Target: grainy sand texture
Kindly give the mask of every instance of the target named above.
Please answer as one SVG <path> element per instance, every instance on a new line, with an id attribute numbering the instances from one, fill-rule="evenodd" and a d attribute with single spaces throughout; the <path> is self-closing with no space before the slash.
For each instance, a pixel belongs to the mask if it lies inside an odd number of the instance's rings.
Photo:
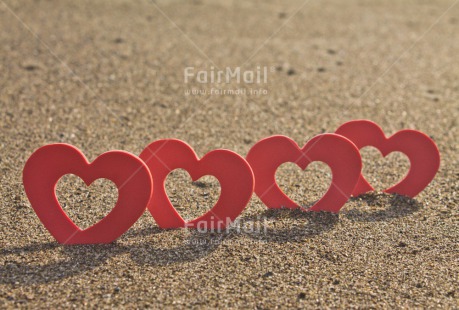
<path id="1" fill-rule="evenodd" d="M 458 168 L 459 70 L 459 0 L 424 1 L 304 0 L 280 1 L 20 1 L 0 0 L 0 308 L 158 308 L 162 307 L 223 308 L 459 308 L 459 173 Z M 133 227 L 113 244 L 92 246 L 60 246 L 37 219 L 22 186 L 22 167 L 35 149 L 49 143 L 64 142 L 77 146 L 91 161 L 107 150 L 119 149 L 138 154 L 152 141 L 162 138 L 179 138 L 190 144 L 200 156 L 216 148 L 230 149 L 244 156 L 256 141 L 274 134 L 287 135 L 302 145 L 316 134 L 335 131 L 345 121 L 363 118 L 379 123 L 388 135 L 405 128 L 422 130 L 434 139 L 441 153 L 441 168 L 432 183 L 414 199 L 381 193 L 404 176 L 410 164 L 405 156 L 397 153 L 382 158 L 376 149 L 363 149 L 364 173 L 378 191 L 349 200 L 338 215 L 285 210 L 269 211 L 255 195 L 240 217 L 241 228 L 225 233 L 204 233 L 191 230 L 161 230 L 147 211 Z M 117 199 L 116 187 L 108 180 L 98 180 L 88 188 L 77 176 L 66 176 L 58 183 L 57 194 L 64 209 L 81 228 L 90 226 L 109 212 Z M 194 183 L 186 172 L 178 169 L 167 178 L 166 188 L 171 200 L 183 217 L 193 218 L 207 211 L 218 198 L 220 189 L 217 180 L 209 175 Z M 328 166 L 315 162 L 303 173 L 295 164 L 283 164 L 276 176 L 281 188 L 295 200 L 306 207 L 322 196 L 331 180 Z M 185 70 L 190 66 L 194 73 L 240 68 L 243 72 L 267 69 L 267 82 L 199 83 L 196 76 L 185 82 Z M 215 94 L 216 90 L 243 90 L 242 94 Z"/>

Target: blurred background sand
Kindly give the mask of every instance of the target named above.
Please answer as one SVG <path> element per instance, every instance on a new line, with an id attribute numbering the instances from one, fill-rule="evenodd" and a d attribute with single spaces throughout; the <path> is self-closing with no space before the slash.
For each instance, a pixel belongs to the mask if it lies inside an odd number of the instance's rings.
<path id="1" fill-rule="evenodd" d="M 279 307 L 457 307 L 459 302 L 458 152 L 459 82 L 459 1 L 243 1 L 39 1 L 0 1 L 0 233 L 0 307 L 156 307 L 165 306 L 274 308 Z M 106 150 L 122 149 L 138 155 L 148 143 L 161 138 L 179 138 L 189 143 L 200 156 L 216 148 L 229 148 L 244 156 L 256 141 L 273 134 L 286 134 L 302 144 L 316 134 L 334 131 L 343 122 L 364 117 L 379 123 L 388 135 L 404 128 L 420 129 L 436 140 L 442 156 L 442 166 L 435 180 L 415 200 L 377 193 L 350 200 L 339 215 L 302 213 L 295 211 L 269 211 L 255 196 L 240 218 L 243 223 L 264 225 L 266 232 L 204 234 L 186 230 L 160 231 L 148 212 L 113 245 L 60 247 L 40 223 L 23 192 L 21 173 L 26 160 L 35 149 L 47 143 L 64 142 L 79 147 L 91 161 Z M 100 179 L 88 188 L 76 176 L 66 176 L 58 185 L 57 194 L 68 215 L 84 228 L 108 213 L 117 199 L 113 184 Z M 193 184 L 185 171 L 176 171 L 168 178 L 167 191 L 181 214 L 190 219 L 208 210 L 219 196 L 219 184 L 210 176 Z M 325 193 L 330 179 L 328 167 L 316 162 L 304 173 L 291 163 L 281 167 L 277 175 L 281 187 L 297 202 L 308 205 Z M 244 70 L 255 70 L 258 66 L 270 68 L 267 85 L 184 83 L 185 67 L 205 70 L 240 67 Z M 409 168 L 406 157 L 396 153 L 383 159 L 375 149 L 363 149 L 364 173 L 379 191 L 401 178 Z M 263 88 L 267 95 L 186 95 L 187 89 L 237 88 Z"/>

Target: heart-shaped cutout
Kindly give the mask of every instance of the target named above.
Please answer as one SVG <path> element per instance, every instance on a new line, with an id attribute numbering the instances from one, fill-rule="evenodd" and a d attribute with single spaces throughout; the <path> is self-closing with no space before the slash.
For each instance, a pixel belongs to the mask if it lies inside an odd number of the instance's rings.
<path id="1" fill-rule="evenodd" d="M 140 154 L 140 158 L 146 163 L 152 173 L 154 184 L 153 194 L 148 204 L 148 209 L 161 228 L 178 228 L 183 227 L 215 230 L 223 229 L 232 222 L 243 210 L 249 201 L 253 192 L 254 180 L 252 171 L 246 160 L 239 155 L 229 150 L 215 150 L 208 153 L 200 160 L 193 149 L 183 141 L 174 139 L 165 139 L 153 142 Z M 205 175 L 212 175 L 220 182 L 221 194 L 215 206 L 203 215 L 197 218 L 187 222 L 180 216 L 171 203 L 165 191 L 165 181 L 168 174 L 172 171 L 180 168 L 186 170 L 194 182 Z"/>
<path id="2" fill-rule="evenodd" d="M 66 244 L 84 244 L 107 243 L 113 242 L 134 224 L 144 211 L 152 192 L 152 179 L 148 169 L 141 159 L 131 154 L 123 151 L 110 151 L 99 156 L 90 164 L 86 158 L 77 148 L 67 144 L 51 144 L 40 148 L 33 153 L 27 161 L 23 171 L 23 182 L 26 193 L 34 210 L 43 224 L 59 243 Z M 56 183 L 66 174 L 73 174 L 81 178 L 89 186 L 95 179 L 104 178 L 112 181 L 118 188 L 118 200 L 112 211 L 99 222 L 84 230 L 75 225 L 63 210 L 56 197 Z"/>
<path id="3" fill-rule="evenodd" d="M 393 152 L 400 152 L 406 155 L 410 162 L 410 168 L 408 174 L 397 184 L 383 191 L 387 193 L 395 193 L 413 198 L 423 190 L 434 178 L 440 166 L 440 155 L 437 146 L 431 138 L 419 131 L 407 129 L 399 131 L 388 138 L 385 135 L 381 127 L 375 123 L 368 120 L 356 120 L 345 123 L 338 128 L 335 133 L 347 137 L 360 149 L 367 146 L 371 146 L 377 148 L 384 157 Z M 362 174 L 352 194 L 355 196 L 374 190 Z"/>
<path id="4" fill-rule="evenodd" d="M 275 179 L 275 172 L 281 164 L 288 162 L 296 163 L 304 171 L 312 161 L 321 161 L 328 165 L 332 172 L 332 183 L 325 195 L 308 210 L 338 212 L 344 204 L 348 200 L 361 172 L 361 160 L 359 152 L 355 145 L 344 137 L 334 134 L 322 134 L 310 139 L 302 149 L 295 142 L 286 136 L 273 136 L 257 142 L 248 153 L 247 159 L 251 166 L 255 176 L 255 192 L 268 208 L 299 208 L 300 206 L 290 199 L 278 186 Z"/>
<path id="5" fill-rule="evenodd" d="M 330 186 L 331 182 L 331 172 L 329 167 L 322 162 L 315 161 L 310 164 L 306 170 L 303 170 L 293 163 L 283 163 L 276 171 L 276 182 L 281 190 L 292 200 L 296 202 L 303 209 L 307 209 L 314 205 L 326 192 Z"/>
<path id="6" fill-rule="evenodd" d="M 69 218 L 81 229 L 86 229 L 103 219 L 114 207 L 118 199 L 118 193 L 116 185 L 108 179 L 97 179 L 88 187 L 82 179 L 75 175 L 65 175 L 58 181 L 56 189 L 56 196 L 60 205 Z"/>
<path id="7" fill-rule="evenodd" d="M 374 187 L 375 191 L 380 192 L 394 184 L 395 184 L 406 176 L 409 170 L 410 166 L 408 158 L 402 152 L 393 152 L 382 158 L 380 151 L 373 147 L 365 147 L 360 150 L 360 152 L 362 159 L 362 174 L 369 183 Z"/>
<path id="8" fill-rule="evenodd" d="M 195 218 L 210 210 L 216 203 L 220 195 L 220 185 L 217 179 L 212 176 L 203 176 L 198 180 L 193 182 L 187 171 L 182 169 L 173 170 L 167 177 L 165 185 L 166 193 L 171 203 L 183 219 L 187 220 Z"/>

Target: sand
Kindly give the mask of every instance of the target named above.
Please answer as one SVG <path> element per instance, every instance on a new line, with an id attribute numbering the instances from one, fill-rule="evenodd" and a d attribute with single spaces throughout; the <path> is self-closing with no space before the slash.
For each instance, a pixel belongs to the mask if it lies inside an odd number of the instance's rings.
<path id="1" fill-rule="evenodd" d="M 344 1 L 235 2 L 192 1 L 96 1 L 0 1 L 0 211 L 0 308 L 91 308 L 226 307 L 273 308 L 300 307 L 323 308 L 361 307 L 382 308 L 402 307 L 453 308 L 459 307 L 459 253 L 458 168 L 459 68 L 457 64 L 459 45 L 459 6 L 456 1 Z M 203 233 L 187 230 L 161 231 L 147 211 L 129 231 L 113 244 L 94 246 L 59 246 L 41 224 L 25 196 L 21 176 L 22 168 L 33 151 L 46 143 L 65 142 L 79 147 L 91 161 L 107 150 L 120 149 L 139 154 L 148 143 L 161 138 L 178 138 L 190 143 L 201 157 L 212 149 L 227 148 L 245 156 L 253 143 L 272 134 L 285 134 L 302 144 L 318 133 L 332 132 L 346 120 L 368 118 L 380 124 L 388 135 L 406 127 L 423 131 L 436 140 L 442 156 L 441 168 L 433 182 L 415 200 L 380 192 L 403 176 L 408 168 L 407 158 L 396 153 L 383 160 L 375 149 L 363 150 L 364 173 L 378 191 L 349 201 L 339 215 L 302 213 L 298 211 L 269 211 L 255 196 L 240 217 L 243 224 L 264 227 L 260 232 L 247 229 L 225 233 Z M 65 177 L 58 186 L 58 197 L 75 222 L 85 228 L 108 213 L 116 199 L 116 189 L 107 181 L 98 181 L 88 189 L 77 177 Z M 186 172 L 176 171 L 168 179 L 167 190 L 181 215 L 191 218 L 205 212 L 219 196 L 219 185 L 211 176 L 192 184 Z M 328 167 L 316 163 L 304 173 L 292 164 L 281 168 L 277 175 L 281 187 L 295 200 L 306 205 L 318 199 L 327 188 L 330 177 Z M 184 81 L 184 68 L 193 66 L 195 71 L 241 67 L 243 71 L 268 67 L 268 83 L 218 85 Z M 243 87 L 269 93 L 229 95 L 186 95 L 186 90 L 237 89 Z"/>

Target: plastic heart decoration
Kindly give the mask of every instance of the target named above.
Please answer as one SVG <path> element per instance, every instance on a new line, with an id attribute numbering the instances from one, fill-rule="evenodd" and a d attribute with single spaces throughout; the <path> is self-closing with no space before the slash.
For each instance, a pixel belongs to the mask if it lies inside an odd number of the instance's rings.
<path id="1" fill-rule="evenodd" d="M 254 179 L 252 171 L 249 165 L 243 157 L 229 150 L 215 150 L 208 153 L 200 160 L 193 149 L 183 141 L 174 139 L 165 139 L 153 142 L 140 154 L 140 158 L 144 160 L 152 173 L 154 184 L 153 194 L 147 208 L 161 228 L 178 228 L 182 227 L 211 229 L 222 229 L 235 220 L 237 216 L 241 213 L 249 201 L 253 193 Z M 186 170 L 194 182 L 205 175 L 211 175 L 217 178 L 221 187 L 220 197 L 212 209 L 201 216 L 188 222 L 184 220 L 172 205 L 165 191 L 165 181 L 167 176 L 171 171 L 180 168 Z"/>
<path id="2" fill-rule="evenodd" d="M 64 244 L 86 244 L 109 243 L 115 240 L 131 227 L 144 212 L 152 192 L 152 179 L 148 168 L 138 157 L 123 151 L 112 151 L 104 153 L 90 164 L 86 158 L 77 148 L 67 144 L 51 144 L 40 148 L 34 152 L 28 160 L 23 171 L 23 182 L 26 194 L 34 210 L 43 224 L 58 242 Z M 118 187 L 118 199 L 116 205 L 108 215 L 92 226 L 84 230 L 75 225 L 63 210 L 56 197 L 56 185 L 60 178 L 67 174 L 73 174 L 79 176 L 88 186 L 97 179 L 104 178 L 112 181 Z"/>
<path id="3" fill-rule="evenodd" d="M 361 158 L 358 150 L 355 145 L 346 138 L 335 134 L 323 134 L 314 137 L 301 149 L 296 142 L 285 136 L 274 136 L 266 138 L 256 143 L 250 150 L 247 157 L 255 176 L 255 192 L 268 208 L 296 208 L 301 207 L 291 200 L 278 186 L 275 179 L 275 172 L 281 164 L 288 162 L 294 163 L 304 170 L 312 161 L 321 161 L 328 165 L 332 172 L 332 181 L 330 187 L 322 198 L 308 210 L 313 211 L 323 211 L 338 212 L 349 198 L 361 173 Z"/>
<path id="4" fill-rule="evenodd" d="M 405 154 L 408 158 L 410 162 L 410 168 L 408 174 L 397 184 L 383 191 L 387 193 L 395 193 L 413 198 L 418 194 L 432 181 L 438 170 L 440 165 L 440 156 L 438 148 L 432 139 L 423 133 L 415 130 L 406 129 L 399 131 L 387 138 L 380 126 L 375 123 L 368 120 L 355 120 L 346 123 L 340 126 L 334 133 L 347 137 L 360 149 L 367 146 L 371 146 L 377 148 L 384 157 L 393 152 L 397 151 Z M 353 191 L 352 195 L 355 196 L 374 190 L 361 173 L 358 183 Z"/>

